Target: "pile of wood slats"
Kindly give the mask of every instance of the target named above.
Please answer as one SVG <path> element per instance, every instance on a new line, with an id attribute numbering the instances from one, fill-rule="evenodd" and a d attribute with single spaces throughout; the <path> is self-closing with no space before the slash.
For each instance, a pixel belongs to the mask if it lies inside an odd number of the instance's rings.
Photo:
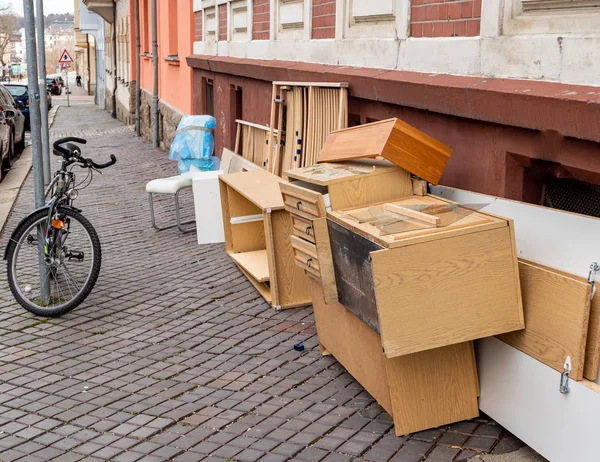
<path id="1" fill-rule="evenodd" d="M 263 168 L 266 168 L 269 156 L 269 143 L 270 129 L 269 127 L 237 119 L 236 121 L 237 125 L 236 142 L 234 151 L 246 159 Z M 278 143 L 278 131 L 274 130 L 274 143 Z"/>
<path id="2" fill-rule="evenodd" d="M 280 177 L 283 172 L 292 168 L 308 166 L 316 163 L 318 155 L 327 137 L 332 131 L 347 127 L 348 121 L 348 100 L 347 83 L 313 82 L 273 82 L 273 97 L 271 113 L 271 129 L 269 135 L 269 144 L 273 148 L 267 163 L 267 169 Z M 285 134 L 284 143 L 277 144 L 273 141 L 278 131 Z"/>

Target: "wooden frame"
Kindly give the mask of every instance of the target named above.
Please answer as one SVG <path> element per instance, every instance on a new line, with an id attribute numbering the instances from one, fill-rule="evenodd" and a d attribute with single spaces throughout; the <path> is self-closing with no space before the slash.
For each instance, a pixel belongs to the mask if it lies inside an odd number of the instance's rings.
<path id="1" fill-rule="evenodd" d="M 293 232 L 292 220 L 289 214 L 285 211 L 279 190 L 279 184 L 283 180 L 263 170 L 227 174 L 219 176 L 226 249 L 230 256 L 249 280 L 273 308 L 282 309 L 311 304 L 307 279 L 302 270 L 293 264 L 294 256 L 288 242 Z M 253 217 L 262 214 L 263 220 L 235 220 L 233 225 L 231 219 L 237 217 Z"/>
<path id="2" fill-rule="evenodd" d="M 236 119 L 237 128 L 236 135 L 236 141 L 234 151 L 246 159 L 265 169 L 267 164 L 270 143 L 277 143 L 279 138 L 280 129 L 273 129 L 273 140 L 269 140 L 271 129 L 267 126 L 262 125 L 242 120 Z"/>

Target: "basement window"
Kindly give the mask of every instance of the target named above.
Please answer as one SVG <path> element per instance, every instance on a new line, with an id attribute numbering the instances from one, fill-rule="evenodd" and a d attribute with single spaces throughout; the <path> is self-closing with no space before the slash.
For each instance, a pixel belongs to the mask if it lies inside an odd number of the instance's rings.
<path id="1" fill-rule="evenodd" d="M 524 12 L 537 11 L 560 10 L 573 10 L 583 8 L 595 8 L 600 7 L 600 0 L 522 0 L 522 7 Z"/>
<path id="2" fill-rule="evenodd" d="M 600 218 L 600 186 L 574 179 L 555 178 L 547 180 L 544 184 L 541 205 L 556 209 Z"/>

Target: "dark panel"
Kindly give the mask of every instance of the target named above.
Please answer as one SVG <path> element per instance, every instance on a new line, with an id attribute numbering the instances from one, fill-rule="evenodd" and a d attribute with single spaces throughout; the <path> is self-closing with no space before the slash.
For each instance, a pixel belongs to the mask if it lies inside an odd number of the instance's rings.
<path id="1" fill-rule="evenodd" d="M 328 226 L 339 302 L 378 333 L 380 333 L 374 285 L 370 257 L 370 252 L 384 249 L 382 247 L 343 227 L 328 219 Z"/>

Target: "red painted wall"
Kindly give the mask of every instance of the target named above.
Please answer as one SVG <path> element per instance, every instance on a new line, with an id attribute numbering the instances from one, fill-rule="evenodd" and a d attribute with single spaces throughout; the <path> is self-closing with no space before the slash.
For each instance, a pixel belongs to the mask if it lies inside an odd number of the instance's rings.
<path id="1" fill-rule="evenodd" d="M 482 0 L 412 0 L 411 11 L 411 36 L 416 37 L 440 37 L 463 36 L 478 36 L 480 32 L 481 10 Z"/>
<path id="2" fill-rule="evenodd" d="M 440 184 L 514 199 L 535 202 L 539 199 L 535 192 L 527 190 L 528 175 L 535 170 L 536 160 L 560 164 L 563 174 L 584 181 L 600 184 L 600 143 L 563 136 L 554 131 L 531 130 L 447 115 L 359 98 L 349 98 L 349 120 L 355 124 L 398 117 L 451 147 L 453 152 Z M 220 153 L 223 147 L 233 148 L 235 139 L 235 95 L 231 89 L 242 88 L 243 96 L 242 119 L 261 124 L 268 124 L 270 119 L 271 82 L 199 70 L 194 70 L 194 107 L 197 112 L 203 112 L 204 104 L 202 88 L 203 79 L 212 79 L 214 83 L 214 101 L 217 120 L 216 141 L 216 152 Z"/>
<path id="3" fill-rule="evenodd" d="M 335 38 L 335 30 L 336 0 L 313 0 L 312 19 L 312 39 L 331 39 Z"/>

